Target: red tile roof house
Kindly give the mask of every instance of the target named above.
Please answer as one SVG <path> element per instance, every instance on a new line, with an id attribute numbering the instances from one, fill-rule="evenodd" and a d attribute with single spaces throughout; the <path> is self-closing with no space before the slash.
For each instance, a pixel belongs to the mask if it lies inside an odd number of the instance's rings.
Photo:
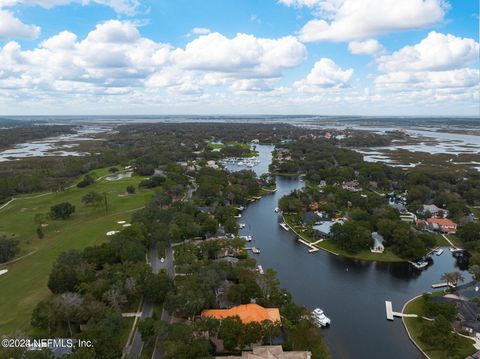
<path id="1" fill-rule="evenodd" d="M 437 224 L 440 228 L 441 232 L 451 234 L 455 234 L 457 230 L 457 224 L 450 220 L 451 219 L 439 218 L 428 218 L 427 221 L 429 223 L 433 223 Z"/>

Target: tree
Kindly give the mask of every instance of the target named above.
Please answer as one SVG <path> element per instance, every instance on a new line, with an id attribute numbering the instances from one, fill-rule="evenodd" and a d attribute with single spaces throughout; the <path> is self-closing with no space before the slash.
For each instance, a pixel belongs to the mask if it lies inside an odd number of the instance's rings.
<path id="1" fill-rule="evenodd" d="M 65 202 L 58 204 L 51 207 L 51 212 L 50 210 L 51 216 L 55 219 L 60 219 L 64 220 L 69 218 L 75 211 L 75 206 L 74 206 L 68 202 Z"/>
<path id="2" fill-rule="evenodd" d="M 247 347 L 251 345 L 252 344 L 258 343 L 262 340 L 264 332 L 263 329 L 262 324 L 261 324 L 257 322 L 252 322 L 245 324 L 243 327 L 243 332 L 241 337 L 241 341 L 240 345 L 243 347 Z"/>
<path id="3" fill-rule="evenodd" d="M 95 181 L 91 175 L 87 174 L 77 185 L 78 188 L 83 188 L 88 186 L 94 183 Z"/>
<path id="4" fill-rule="evenodd" d="M 159 274 L 154 274 L 149 271 L 145 277 L 143 287 L 144 297 L 148 300 L 152 301 L 159 304 L 164 302 L 168 292 L 173 289 L 173 284 L 171 280 L 168 275 L 164 272 L 160 272 Z"/>
<path id="5" fill-rule="evenodd" d="M 220 326 L 218 334 L 219 339 L 223 340 L 224 345 L 227 350 L 232 351 L 236 349 L 242 342 L 243 324 L 238 315 L 233 317 L 228 317 L 222 320 Z"/>
<path id="6" fill-rule="evenodd" d="M 464 225 L 459 227 L 457 233 L 458 237 L 464 242 L 471 242 L 480 241 L 480 223 L 468 223 Z"/>
<path id="7" fill-rule="evenodd" d="M 19 251 L 19 244 L 17 240 L 12 239 L 8 238 L 4 235 L 0 237 L 0 263 L 6 262 L 14 257 Z"/>
<path id="8" fill-rule="evenodd" d="M 82 201 L 85 205 L 89 206 L 90 205 L 96 208 L 102 206 L 103 204 L 103 196 L 99 193 L 95 191 L 91 191 L 82 197 Z"/>
<path id="9" fill-rule="evenodd" d="M 135 192 L 135 187 L 132 185 L 128 185 L 126 188 L 127 193 L 132 194 L 136 193 Z"/>
<path id="10" fill-rule="evenodd" d="M 292 327 L 285 328 L 286 336 L 286 342 L 284 345 L 284 350 L 297 351 L 310 351 L 312 354 L 312 359 L 319 359 L 330 358 L 330 355 L 326 346 L 323 340 L 323 336 L 319 328 L 308 321 L 305 320 Z"/>
<path id="11" fill-rule="evenodd" d="M 95 273 L 91 265 L 86 262 L 78 251 L 72 250 L 61 254 L 60 254 L 53 266 L 52 270 L 49 277 L 48 284 L 49 289 L 54 293 L 58 293 L 71 292 L 75 291 L 77 285 L 84 281 L 92 281 L 95 277 Z"/>
<path id="12" fill-rule="evenodd" d="M 435 318 L 433 322 L 428 322 L 424 323 L 421 329 L 420 339 L 428 345 L 440 348 L 447 351 L 449 354 L 454 353 L 459 340 L 458 337 L 455 333 L 452 333 L 452 327 L 449 321 L 444 317 L 444 316 L 440 315 Z"/>
<path id="13" fill-rule="evenodd" d="M 480 278 L 480 266 L 476 264 L 472 264 L 469 269 L 469 273 L 470 273 L 474 276 L 475 280 L 479 280 Z"/>
<path id="14" fill-rule="evenodd" d="M 371 234 L 369 230 L 361 225 L 352 221 L 350 221 L 343 224 L 334 224 L 332 228 L 331 235 L 332 239 L 340 248 L 345 250 L 350 253 L 357 253 L 363 250 L 368 249 L 372 242 Z"/>
<path id="15" fill-rule="evenodd" d="M 281 333 L 281 325 L 277 322 L 273 322 L 269 320 L 265 320 L 261 322 L 262 327 L 263 337 L 264 341 L 269 343 L 271 346 L 273 338 L 278 337 Z"/>
<path id="16" fill-rule="evenodd" d="M 138 325 L 138 329 L 141 335 L 142 339 L 146 344 L 147 346 L 155 339 L 156 333 L 156 321 L 152 318 L 146 318 L 142 320 L 141 320 Z"/>
<path id="17" fill-rule="evenodd" d="M 40 239 L 44 238 L 44 234 L 43 229 L 41 225 L 38 225 L 36 231 L 38 240 L 39 239 Z"/>
<path id="18" fill-rule="evenodd" d="M 441 277 L 441 280 L 453 285 L 456 286 L 458 282 L 463 282 L 464 280 L 464 278 L 460 272 L 456 271 L 454 272 L 448 272 L 444 273 Z"/>
<path id="19" fill-rule="evenodd" d="M 123 329 L 126 324 L 119 312 L 109 312 L 106 316 L 93 325 L 89 325 L 86 330 L 79 335 L 79 339 L 85 339 L 93 341 L 93 348 L 88 349 L 85 351 L 89 353 L 88 358 L 117 359 L 122 357 L 122 350 L 123 342 L 122 337 L 118 335 Z"/>

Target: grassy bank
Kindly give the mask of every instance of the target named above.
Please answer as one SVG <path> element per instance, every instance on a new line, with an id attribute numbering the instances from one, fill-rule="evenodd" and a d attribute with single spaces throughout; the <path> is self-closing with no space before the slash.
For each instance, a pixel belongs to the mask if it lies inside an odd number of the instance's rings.
<path id="1" fill-rule="evenodd" d="M 0 305 L 0 334 L 10 333 L 16 330 L 32 331 L 29 324 L 32 311 L 37 303 L 50 295 L 47 285 L 48 277 L 54 261 L 61 252 L 73 249 L 81 249 L 107 240 L 106 232 L 112 230 L 119 230 L 123 227 L 115 222 L 122 220 L 129 220 L 133 211 L 144 206 L 151 193 L 146 191 L 138 191 L 133 195 L 126 195 L 126 186 L 131 184 L 137 186 L 141 180 L 140 176 L 110 182 L 103 179 L 85 188 L 73 187 L 61 192 L 21 197 L 0 211 L 0 232 L 8 233 L 20 241 L 21 255 L 35 251 L 35 253 L 9 265 L 0 265 L 0 269 L 9 269 L 8 273 L 0 277 L 1 296 Z M 43 228 L 45 235 L 44 239 L 38 239 L 36 232 L 37 225 L 34 220 L 36 213 L 48 213 L 51 206 L 66 201 L 75 205 L 76 211 L 70 219 L 62 221 L 58 220 L 46 220 L 47 226 Z M 96 191 L 102 193 L 107 193 L 108 203 L 108 212 L 103 208 L 94 209 L 81 203 L 81 198 L 90 191 Z M 103 171 L 96 171 L 98 176 Z"/>
<path id="2" fill-rule="evenodd" d="M 337 247 L 333 241 L 329 240 L 325 240 L 315 244 L 316 247 L 330 251 L 339 255 L 346 258 L 369 261 L 386 262 L 400 262 L 405 261 L 396 255 L 392 252 L 387 249 L 382 253 L 373 253 L 369 250 L 365 250 L 355 254 L 350 253 Z M 308 231 L 303 231 L 301 227 L 292 225 L 292 222 L 288 215 L 284 215 L 284 218 L 287 224 L 303 237 L 307 242 L 314 243 L 319 240 L 312 238 Z"/>
<path id="3" fill-rule="evenodd" d="M 426 320 L 422 318 L 410 318 L 406 317 L 403 318 L 404 324 L 407 328 L 413 340 L 431 359 L 462 359 L 476 352 L 476 350 L 473 346 L 473 340 L 459 336 L 459 343 L 453 355 L 434 347 L 428 345 L 421 341 L 420 337 L 423 326 Z M 416 314 L 420 316 L 426 316 L 424 310 L 424 298 L 420 296 L 407 304 L 404 310 L 404 313 L 409 314 Z M 441 295 L 441 292 L 437 292 L 433 295 Z"/>

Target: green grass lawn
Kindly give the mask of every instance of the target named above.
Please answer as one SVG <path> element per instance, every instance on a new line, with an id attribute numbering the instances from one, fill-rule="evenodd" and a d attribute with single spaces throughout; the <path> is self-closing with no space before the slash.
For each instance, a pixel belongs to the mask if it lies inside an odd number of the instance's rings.
<path id="1" fill-rule="evenodd" d="M 389 262 L 400 262 L 405 261 L 396 255 L 392 252 L 387 249 L 382 253 L 373 253 L 369 250 L 365 250 L 355 254 L 352 254 L 340 249 L 330 240 L 326 240 L 316 244 L 316 246 L 335 252 L 342 256 L 353 259 L 364 260 L 368 261 Z"/>
<path id="2" fill-rule="evenodd" d="M 460 336 L 460 343 L 454 355 L 450 355 L 443 350 L 439 350 L 433 347 L 427 345 L 420 340 L 421 329 L 426 319 L 418 318 L 403 318 L 408 329 L 413 339 L 431 359 L 462 359 L 476 352 L 476 350 L 473 346 L 474 341 Z M 420 297 L 406 305 L 405 313 L 425 316 L 423 309 L 424 298 Z M 442 295 L 442 292 L 434 292 L 433 295 Z"/>
<path id="3" fill-rule="evenodd" d="M 53 263 L 60 253 L 72 249 L 81 249 L 107 240 L 106 232 L 110 230 L 119 230 L 123 228 L 115 222 L 122 220 L 129 220 L 133 211 L 144 206 L 147 201 L 151 196 L 151 192 L 145 191 L 138 191 L 133 195 L 125 195 L 127 185 L 132 184 L 136 186 L 141 181 L 141 177 L 134 177 L 110 182 L 103 179 L 90 186 L 81 189 L 74 187 L 64 191 L 33 198 L 35 195 L 21 197 L 8 206 L 0 211 L 0 232 L 8 233 L 15 236 L 20 242 L 21 252 L 19 256 L 35 251 L 35 253 L 9 265 L 0 265 L 0 269 L 9 269 L 8 273 L 0 277 L 0 334 L 10 333 L 16 330 L 22 330 L 32 332 L 29 324 L 31 313 L 37 303 L 50 295 L 47 285 L 48 277 Z M 37 239 L 34 219 L 35 213 L 48 213 L 51 206 L 66 201 L 75 205 L 76 211 L 70 219 L 64 221 L 56 220 L 47 220 L 48 226 L 44 228 L 45 238 Z M 103 209 L 95 209 L 88 207 L 81 203 L 81 197 L 93 190 L 107 193 L 109 205 L 108 213 Z M 97 176 L 107 173 L 107 169 L 96 171 Z"/>

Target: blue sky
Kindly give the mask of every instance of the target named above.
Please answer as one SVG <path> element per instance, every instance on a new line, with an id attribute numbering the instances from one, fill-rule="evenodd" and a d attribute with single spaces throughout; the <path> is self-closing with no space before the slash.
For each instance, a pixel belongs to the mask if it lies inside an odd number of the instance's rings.
<path id="1" fill-rule="evenodd" d="M 304 113 L 324 115 L 479 115 L 479 83 L 478 2 L 462 0 L 234 0 L 178 0 L 172 1 L 108 0 L 0 0 L 0 114 L 261 114 L 268 113 L 287 114 Z"/>

